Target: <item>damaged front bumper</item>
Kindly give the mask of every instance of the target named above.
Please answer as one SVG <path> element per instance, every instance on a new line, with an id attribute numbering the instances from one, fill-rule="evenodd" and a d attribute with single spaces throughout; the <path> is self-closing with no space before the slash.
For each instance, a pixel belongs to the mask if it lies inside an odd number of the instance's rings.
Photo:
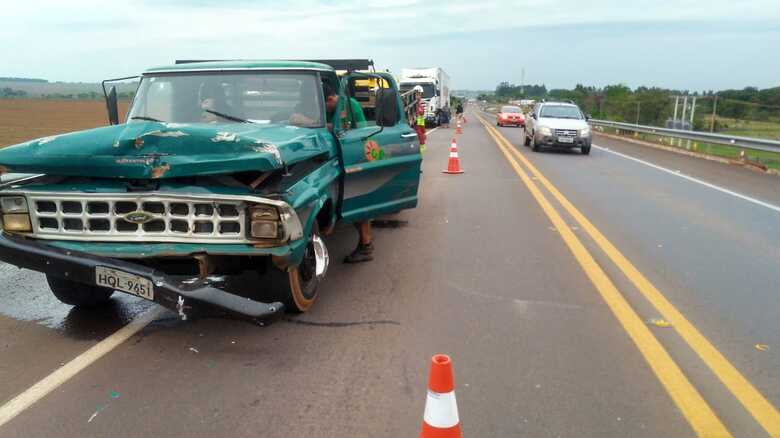
<path id="1" fill-rule="evenodd" d="M 201 313 L 209 308 L 238 318 L 247 319 L 262 325 L 272 321 L 283 313 L 284 307 L 281 302 L 264 303 L 229 293 L 220 289 L 200 284 L 189 284 L 175 280 L 170 277 L 151 268 L 122 260 L 97 256 L 87 253 L 53 247 L 27 238 L 1 233 L 0 238 L 0 260 L 13 265 L 91 285 L 96 285 L 96 267 L 103 267 L 138 276 L 148 280 L 153 284 L 153 301 L 178 313 L 181 318 L 186 320 L 189 316 Z"/>

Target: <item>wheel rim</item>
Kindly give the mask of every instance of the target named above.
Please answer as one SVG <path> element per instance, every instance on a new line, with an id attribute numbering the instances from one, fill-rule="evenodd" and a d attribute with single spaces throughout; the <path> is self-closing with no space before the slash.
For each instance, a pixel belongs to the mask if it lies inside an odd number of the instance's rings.
<path id="1" fill-rule="evenodd" d="M 329 255 L 323 241 L 317 234 L 313 234 L 311 239 L 306 247 L 303 259 L 298 269 L 301 282 L 301 292 L 305 298 L 310 299 L 315 293 L 316 287 L 312 287 L 325 276 L 329 262 Z"/>

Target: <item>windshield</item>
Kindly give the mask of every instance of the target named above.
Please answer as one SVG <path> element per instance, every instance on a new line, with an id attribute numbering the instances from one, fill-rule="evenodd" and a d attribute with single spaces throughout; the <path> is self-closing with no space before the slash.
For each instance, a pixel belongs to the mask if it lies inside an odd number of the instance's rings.
<path id="1" fill-rule="evenodd" d="M 268 72 L 246 72 L 229 74 L 219 73 L 198 73 L 164 74 L 153 76 L 145 76 L 142 80 L 128 116 L 128 122 L 153 121 L 184 123 L 266 123 L 295 124 L 299 126 L 314 127 L 324 126 L 323 113 L 321 102 L 321 88 L 314 73 Z M 290 122 L 292 114 L 305 115 L 294 119 L 295 123 Z"/>
<path id="2" fill-rule="evenodd" d="M 501 112 L 504 113 L 519 113 L 521 112 L 520 108 L 512 106 L 505 106 L 501 108 Z"/>
<path id="3" fill-rule="evenodd" d="M 565 105 L 545 105 L 541 107 L 540 117 L 553 118 L 576 119 L 583 119 L 582 115 L 580 111 L 577 107 L 573 106 Z"/>
<path id="4" fill-rule="evenodd" d="M 435 88 L 433 84 L 404 83 L 400 84 L 400 91 L 403 93 L 413 89 L 417 84 L 423 88 L 423 99 L 427 99 L 435 96 Z"/>

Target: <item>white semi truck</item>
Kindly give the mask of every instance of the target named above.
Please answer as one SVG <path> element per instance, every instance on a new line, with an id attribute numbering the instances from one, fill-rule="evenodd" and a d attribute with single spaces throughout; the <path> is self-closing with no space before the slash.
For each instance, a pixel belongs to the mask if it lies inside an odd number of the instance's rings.
<path id="1" fill-rule="evenodd" d="M 439 67 L 433 67 L 431 68 L 407 68 L 403 69 L 399 83 L 401 92 L 405 92 L 419 85 L 423 88 L 423 99 L 425 103 L 425 113 L 426 123 L 430 126 L 435 126 L 439 124 L 436 115 L 438 109 L 450 105 L 450 80 L 448 75 Z"/>

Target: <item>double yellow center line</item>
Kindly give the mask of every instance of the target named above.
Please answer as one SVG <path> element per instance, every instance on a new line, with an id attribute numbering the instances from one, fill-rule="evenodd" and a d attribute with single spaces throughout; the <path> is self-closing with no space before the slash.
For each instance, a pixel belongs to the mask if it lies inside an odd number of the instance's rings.
<path id="1" fill-rule="evenodd" d="M 624 329 L 635 343 L 648 364 L 698 436 L 714 437 L 731 436 L 724 425 L 626 300 L 535 183 L 521 166 L 518 159 L 541 184 L 549 192 L 663 317 L 672 322 L 675 330 L 698 355 L 755 419 L 772 437 L 780 437 L 780 414 L 766 399 L 653 285 L 597 228 L 558 191 L 556 187 L 500 133 L 482 118 L 477 116 L 487 131 L 553 224 L 572 253 Z"/>

